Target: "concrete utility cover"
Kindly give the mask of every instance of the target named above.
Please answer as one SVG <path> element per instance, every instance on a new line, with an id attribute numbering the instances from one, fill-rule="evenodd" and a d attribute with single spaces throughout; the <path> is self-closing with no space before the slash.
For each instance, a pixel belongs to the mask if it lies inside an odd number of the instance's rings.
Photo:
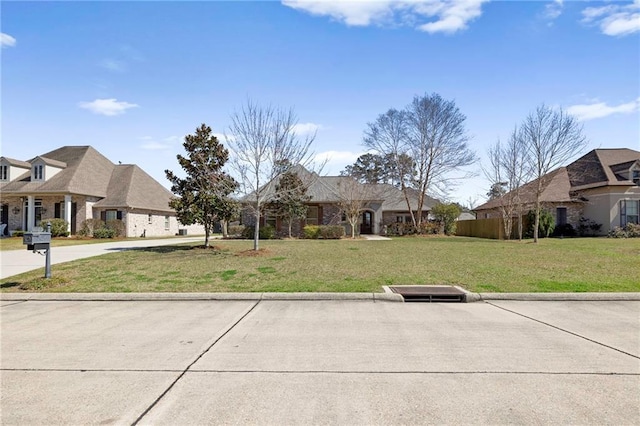
<path id="1" fill-rule="evenodd" d="M 415 286 L 391 286 L 390 289 L 394 292 L 399 294 L 404 298 L 405 302 L 465 302 L 466 298 L 466 294 L 462 291 L 452 286 L 439 286 L 417 285 Z"/>

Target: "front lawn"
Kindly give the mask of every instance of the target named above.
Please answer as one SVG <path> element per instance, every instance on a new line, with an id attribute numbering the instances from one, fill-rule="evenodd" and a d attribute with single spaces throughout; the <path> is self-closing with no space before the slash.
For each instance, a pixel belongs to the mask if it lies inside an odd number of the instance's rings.
<path id="1" fill-rule="evenodd" d="M 190 245 L 157 247 L 110 254 L 53 266 L 53 279 L 43 280 L 43 269 L 2 280 L 0 286 L 5 291 L 96 292 L 380 292 L 383 285 L 404 284 L 455 284 L 475 292 L 640 292 L 640 239 L 583 238 L 579 239 L 542 239 L 538 245 L 528 242 L 510 242 L 460 237 L 436 237 L 432 238 L 399 238 L 388 241 L 344 240 L 289 240 L 261 242 L 262 252 L 251 252 L 252 241 L 213 241 L 217 249 L 206 250 Z"/>

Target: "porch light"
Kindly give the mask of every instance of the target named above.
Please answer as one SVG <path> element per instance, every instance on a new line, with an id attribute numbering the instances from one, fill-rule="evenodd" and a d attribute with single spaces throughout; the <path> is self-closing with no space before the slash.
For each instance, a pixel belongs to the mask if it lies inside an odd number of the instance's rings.
<path id="1" fill-rule="evenodd" d="M 19 214 L 20 210 L 20 208 L 16 206 L 16 207 L 13 208 L 12 211 L 14 215 L 15 215 Z"/>

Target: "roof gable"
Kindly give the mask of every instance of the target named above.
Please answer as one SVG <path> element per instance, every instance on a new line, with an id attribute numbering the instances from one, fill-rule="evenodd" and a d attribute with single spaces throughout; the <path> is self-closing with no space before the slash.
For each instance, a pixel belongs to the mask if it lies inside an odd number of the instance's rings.
<path id="1" fill-rule="evenodd" d="M 116 165 L 109 180 L 106 197 L 95 204 L 96 207 L 105 208 L 129 208 L 169 212 L 173 211 L 169 206 L 169 202 L 174 196 L 173 194 L 149 175 L 136 165 Z"/>

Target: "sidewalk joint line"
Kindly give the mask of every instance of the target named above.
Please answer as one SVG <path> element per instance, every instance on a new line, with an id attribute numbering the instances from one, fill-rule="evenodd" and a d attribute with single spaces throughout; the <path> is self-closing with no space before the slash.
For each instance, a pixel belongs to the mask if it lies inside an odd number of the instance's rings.
<path id="1" fill-rule="evenodd" d="M 138 424 L 160 401 L 191 368 L 196 363 L 214 346 L 241 322 L 245 317 L 251 313 L 261 300 L 257 300 L 250 309 L 246 312 L 211 344 L 201 354 L 197 356 L 195 360 L 188 365 L 181 373 L 154 401 L 131 425 L 134 426 Z"/>
<path id="2" fill-rule="evenodd" d="M 20 301 L 15 301 L 15 303 L 6 304 L 1 306 L 0 307 L 1 308 L 2 308 L 15 305 L 18 304 L 24 303 L 28 301 L 29 300 L 18 300 Z"/>
<path id="3" fill-rule="evenodd" d="M 617 348 L 598 341 L 568 330 L 562 328 L 546 322 L 526 315 L 503 307 L 494 304 L 486 300 L 485 303 L 497 308 L 517 315 L 539 323 L 574 336 L 578 337 L 601 346 L 605 347 L 640 360 L 640 356 L 635 355 L 633 354 Z"/>

